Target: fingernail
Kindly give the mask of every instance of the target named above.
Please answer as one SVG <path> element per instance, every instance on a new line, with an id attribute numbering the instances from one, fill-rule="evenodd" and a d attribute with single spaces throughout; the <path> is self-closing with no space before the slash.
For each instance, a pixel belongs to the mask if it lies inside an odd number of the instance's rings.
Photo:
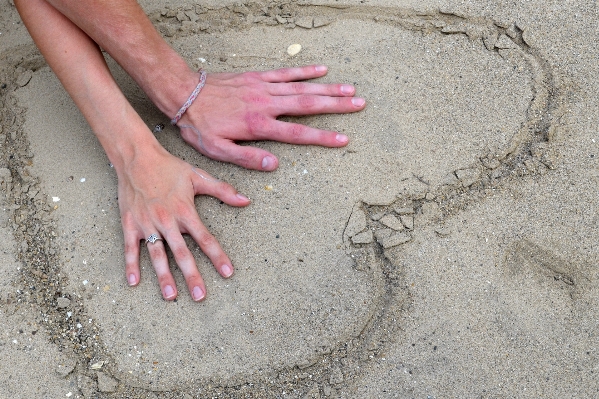
<path id="1" fill-rule="evenodd" d="M 348 141 L 348 137 L 345 135 L 341 134 L 337 134 L 336 136 L 336 140 L 341 143 L 347 143 Z"/>
<path id="2" fill-rule="evenodd" d="M 169 299 L 170 298 L 175 294 L 175 292 L 172 286 L 168 285 L 164 287 L 164 294 L 165 298 Z"/>
<path id="3" fill-rule="evenodd" d="M 248 199 L 247 197 L 243 195 L 238 193 L 238 194 L 235 196 L 239 199 L 243 201 L 249 201 L 249 197 Z"/>
<path id="4" fill-rule="evenodd" d="M 327 67 L 322 65 L 318 65 L 320 66 L 316 66 L 315 69 L 318 72 L 323 72 L 327 71 Z"/>
<path id="5" fill-rule="evenodd" d="M 202 300 L 205 296 L 204 292 L 201 288 L 196 286 L 196 287 L 193 288 L 192 295 L 194 301 L 198 301 Z"/>
<path id="6" fill-rule="evenodd" d="M 267 170 L 272 170 L 274 167 L 276 163 L 276 159 L 272 156 L 267 156 L 263 158 L 262 163 L 262 169 Z"/>
<path id="7" fill-rule="evenodd" d="M 351 100 L 354 106 L 358 107 L 362 107 L 365 103 L 365 100 L 362 98 L 354 97 L 356 98 L 352 98 L 352 100 Z"/>
<path id="8" fill-rule="evenodd" d="M 221 267 L 221 272 L 226 278 L 230 277 L 233 273 L 232 267 L 226 264 Z"/>
<path id="9" fill-rule="evenodd" d="M 136 284 L 137 280 L 135 275 L 134 274 L 130 274 L 128 277 L 128 283 L 130 286 L 134 286 Z"/>
<path id="10" fill-rule="evenodd" d="M 342 85 L 340 89 L 343 94 L 351 94 L 355 91 L 354 90 L 353 86 L 347 85 Z"/>

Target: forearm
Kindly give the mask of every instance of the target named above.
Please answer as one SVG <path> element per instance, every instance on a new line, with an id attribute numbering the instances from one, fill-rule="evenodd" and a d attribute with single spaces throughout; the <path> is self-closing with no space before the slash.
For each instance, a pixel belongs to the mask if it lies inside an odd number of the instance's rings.
<path id="1" fill-rule="evenodd" d="M 84 2 L 77 0 L 46 0 L 80 28 L 105 50 L 130 74 L 162 112 L 172 118 L 197 84 L 198 74 L 190 69 L 183 59 L 169 46 L 156 30 L 141 8 L 135 0 L 89 0 Z"/>
<path id="2" fill-rule="evenodd" d="M 147 149 L 159 147 L 154 137 L 130 105 L 114 81 L 96 44 L 82 31 L 64 16 L 43 0 L 16 0 L 16 4 L 20 14 L 32 37 L 49 64 L 92 128 L 118 173 L 123 170 L 125 163 L 133 161 Z"/>

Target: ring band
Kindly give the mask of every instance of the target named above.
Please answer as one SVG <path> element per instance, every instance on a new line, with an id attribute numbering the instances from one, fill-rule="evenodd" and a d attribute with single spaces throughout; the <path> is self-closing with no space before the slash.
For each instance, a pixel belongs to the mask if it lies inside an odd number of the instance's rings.
<path id="1" fill-rule="evenodd" d="M 157 241 L 163 239 L 155 233 L 153 234 L 152 234 L 146 239 L 146 243 L 150 243 L 154 244 Z"/>

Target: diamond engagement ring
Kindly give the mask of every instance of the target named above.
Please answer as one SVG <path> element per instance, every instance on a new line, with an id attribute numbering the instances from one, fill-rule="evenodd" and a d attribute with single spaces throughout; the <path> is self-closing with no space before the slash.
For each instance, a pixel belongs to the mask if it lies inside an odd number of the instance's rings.
<path id="1" fill-rule="evenodd" d="M 151 235 L 146 239 L 146 243 L 152 243 L 152 244 L 159 240 L 161 240 L 163 239 L 159 237 L 158 234 L 155 233 Z"/>

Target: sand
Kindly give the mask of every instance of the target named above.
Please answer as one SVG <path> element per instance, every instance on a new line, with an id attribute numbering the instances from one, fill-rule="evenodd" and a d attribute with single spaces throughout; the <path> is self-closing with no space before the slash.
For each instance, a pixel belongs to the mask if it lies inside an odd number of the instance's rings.
<path id="1" fill-rule="evenodd" d="M 253 3 L 207 1 L 194 3 L 151 0 L 141 2 L 154 24 L 189 64 L 211 72 L 257 70 L 320 62 L 330 66 L 324 82 L 351 82 L 369 103 L 362 113 L 288 119 L 349 134 L 351 141 L 346 148 L 330 149 L 274 143 L 255 143 L 280 157 L 280 169 L 266 174 L 208 160 L 184 144 L 171 126 L 155 134 L 170 152 L 230 183 L 252 199 L 252 206 L 237 210 L 205 196 L 195 199 L 199 214 L 237 266 L 234 278 L 222 280 L 196 245 L 188 241 L 206 281 L 209 297 L 201 304 L 193 303 L 183 288 L 177 302 L 163 302 L 147 253 L 142 251 L 142 284 L 129 289 L 124 278 L 123 243 L 116 197 L 116 176 L 89 127 L 33 46 L 11 3 L 0 5 L 0 99 L 2 106 L 0 138 L 1 228 L 4 234 L 0 280 L 0 397 L 145 398 L 288 398 L 592 397 L 596 395 L 598 270 L 597 224 L 597 86 L 596 9 L 583 2 L 532 1 L 516 5 L 509 2 L 469 1 L 456 6 L 443 1 L 317 1 Z M 167 120 L 111 59 L 107 60 L 125 93 L 150 128 Z M 292 57 L 286 51 L 295 42 L 303 47 Z M 172 268 L 179 286 L 184 287 L 182 275 Z"/>

